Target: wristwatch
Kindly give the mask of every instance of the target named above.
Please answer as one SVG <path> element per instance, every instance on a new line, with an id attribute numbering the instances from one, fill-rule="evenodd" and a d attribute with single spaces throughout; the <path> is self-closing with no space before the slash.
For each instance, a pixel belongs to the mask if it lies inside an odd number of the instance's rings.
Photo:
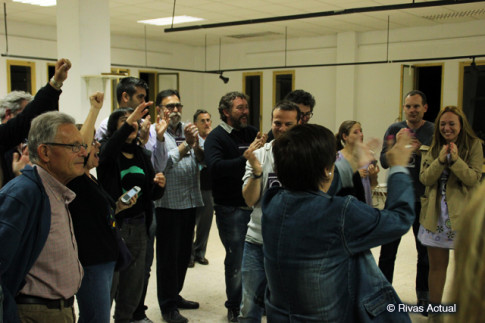
<path id="1" fill-rule="evenodd" d="M 262 172 L 258 175 L 256 175 L 253 173 L 252 177 L 253 179 L 257 179 L 262 177 L 263 173 Z"/>

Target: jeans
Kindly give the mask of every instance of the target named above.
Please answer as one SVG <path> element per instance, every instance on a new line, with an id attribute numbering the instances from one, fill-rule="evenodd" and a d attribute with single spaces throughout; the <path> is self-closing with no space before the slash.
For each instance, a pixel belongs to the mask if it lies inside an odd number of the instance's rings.
<path id="1" fill-rule="evenodd" d="M 115 262 L 113 261 L 100 264 L 88 266 L 84 266 L 84 274 L 80 288 L 76 296 L 79 308 L 79 323 L 84 323 L 88 322 L 97 323 L 110 323 L 110 317 L 111 306 L 110 293 L 112 284 Z"/>
<path id="2" fill-rule="evenodd" d="M 157 225 L 156 242 L 157 272 L 157 293 L 159 305 L 163 315 L 177 308 L 177 302 L 180 298 L 179 295 L 183 287 L 186 275 L 188 265 L 190 260 L 195 222 L 195 208 L 178 210 L 162 208 L 156 208 Z"/>
<path id="3" fill-rule="evenodd" d="M 4 299 L 3 295 L 3 292 L 1 284 L 0 285 L 0 323 L 3 323 L 3 297 Z"/>
<path id="4" fill-rule="evenodd" d="M 429 264 L 427 250 L 417 238 L 419 227 L 419 216 L 421 208 L 421 202 L 415 202 L 415 209 L 416 217 L 412 227 L 414 235 L 417 254 L 417 263 L 416 286 L 417 300 L 428 300 L 429 291 L 428 284 Z M 389 282 L 392 284 L 393 278 L 394 266 L 397 252 L 401 239 L 400 238 L 383 246 L 382 244 L 379 259 L 379 267 Z"/>
<path id="5" fill-rule="evenodd" d="M 125 269 L 119 272 L 115 272 L 113 278 L 113 283 L 111 297 L 115 297 L 116 302 L 114 318 L 116 323 L 121 322 L 130 322 L 141 297 L 144 285 L 145 265 L 147 238 L 146 226 L 145 223 L 135 224 L 123 223 L 121 229 L 121 234 L 133 258 L 132 263 Z"/>
<path id="6" fill-rule="evenodd" d="M 146 252 L 145 266 L 145 270 L 144 285 L 141 298 L 132 318 L 133 321 L 143 320 L 146 316 L 145 311 L 149 308 L 145 304 L 145 300 L 151 271 L 151 267 L 153 263 L 154 255 L 154 245 L 156 230 L 156 218 L 154 213 L 153 220 L 149 229 L 148 236 Z"/>
<path id="7" fill-rule="evenodd" d="M 241 273 L 242 271 L 242 300 L 240 310 L 239 322 L 261 322 L 261 318 L 263 313 L 264 303 L 264 295 L 267 283 L 264 265 L 264 259 L 263 246 L 245 241 L 244 248 Z"/>
<path id="8" fill-rule="evenodd" d="M 195 239 L 192 250 L 192 259 L 197 258 L 203 259 L 205 257 L 209 235 L 212 223 L 214 208 L 212 194 L 212 190 L 201 190 L 204 206 L 196 208 L 196 230 Z"/>
<path id="9" fill-rule="evenodd" d="M 226 252 L 226 256 L 224 261 L 225 269 L 225 277 L 227 301 L 225 303 L 225 307 L 229 309 L 239 309 L 242 297 L 241 268 L 245 238 L 247 231 L 247 225 L 250 219 L 251 209 L 244 210 L 238 207 L 215 205 L 216 222 L 218 227 L 219 235 Z"/>

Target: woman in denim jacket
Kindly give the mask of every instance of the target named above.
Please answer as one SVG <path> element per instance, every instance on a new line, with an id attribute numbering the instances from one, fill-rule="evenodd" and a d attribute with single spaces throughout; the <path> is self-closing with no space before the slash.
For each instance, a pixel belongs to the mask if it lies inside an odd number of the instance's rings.
<path id="1" fill-rule="evenodd" d="M 408 231 L 414 219 L 414 195 L 411 180 L 405 168 L 411 153 L 410 137 L 407 133 L 400 137 L 387 156 L 391 166 L 388 179 L 388 195 L 385 210 L 375 209 L 351 196 L 341 197 L 333 196 L 339 187 L 351 185 L 353 171 L 370 160 L 368 156 L 363 158 L 344 159 L 335 164 L 335 138 L 329 130 L 321 126 L 307 124 L 294 127 L 276 141 L 273 148 L 276 172 L 283 187 L 270 189 L 263 198 L 263 212 L 262 227 L 265 262 L 268 285 L 266 296 L 266 307 L 268 322 L 410 322 L 408 314 L 399 308 L 400 300 L 396 293 L 378 268 L 369 249 L 392 241 Z M 362 145 L 359 150 L 364 152 Z"/>

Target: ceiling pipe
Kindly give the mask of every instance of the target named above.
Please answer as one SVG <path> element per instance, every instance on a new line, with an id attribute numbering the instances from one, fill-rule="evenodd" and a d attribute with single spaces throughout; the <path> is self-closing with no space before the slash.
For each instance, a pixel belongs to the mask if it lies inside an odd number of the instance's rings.
<path id="1" fill-rule="evenodd" d="M 192 30 L 215 28 L 263 23 L 275 22 L 311 18 L 344 15 L 358 13 L 389 11 L 407 9 L 411 9 L 453 5 L 480 2 L 485 2 L 485 0 L 440 0 L 438 1 L 431 1 L 416 3 L 416 2 L 391 5 L 374 6 L 345 9 L 311 13 L 263 18 L 233 21 L 228 22 L 189 26 L 165 28 L 163 32 L 176 32 Z"/>
<path id="2" fill-rule="evenodd" d="M 450 56 L 442 57 L 416 58 L 393 60 L 370 61 L 358 62 L 350 62 L 336 63 L 322 64 L 300 65 L 276 66 L 254 67 L 231 69 L 225 68 L 223 72 L 255 71 L 253 70 L 285 69 L 292 68 L 334 67 L 339 66 L 367 65 L 397 63 L 407 63 L 431 61 L 438 61 L 462 59 L 472 59 L 485 57 L 485 54 L 478 54 L 476 55 Z M 111 63 L 111 66 L 116 67 L 147 68 L 178 72 L 184 72 L 208 74 L 220 74 L 222 70 L 204 70 L 188 69 L 157 66 L 135 65 Z M 0 57 L 5 57 L 29 59 L 49 61 L 57 61 L 57 58 L 50 58 L 30 56 L 26 56 L 5 54 L 1 54 Z"/>

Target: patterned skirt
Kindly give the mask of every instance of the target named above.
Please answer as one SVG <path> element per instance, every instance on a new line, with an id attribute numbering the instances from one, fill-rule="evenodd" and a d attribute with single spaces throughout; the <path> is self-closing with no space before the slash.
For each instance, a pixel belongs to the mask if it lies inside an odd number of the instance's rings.
<path id="1" fill-rule="evenodd" d="M 442 248 L 450 249 L 454 249 L 454 240 L 456 236 L 456 231 L 452 230 L 451 225 L 451 221 L 449 217 L 447 204 L 446 201 L 445 196 L 442 196 L 441 201 L 441 212 L 438 221 L 437 225 L 436 232 L 434 233 L 426 229 L 421 225 L 420 226 L 418 234 L 418 238 L 421 243 L 426 246 Z"/>

